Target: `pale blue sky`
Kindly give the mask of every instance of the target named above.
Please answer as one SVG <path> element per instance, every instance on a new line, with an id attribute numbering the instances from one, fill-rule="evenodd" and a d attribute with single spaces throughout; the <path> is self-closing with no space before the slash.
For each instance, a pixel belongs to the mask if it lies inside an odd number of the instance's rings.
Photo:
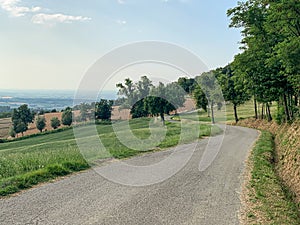
<path id="1" fill-rule="evenodd" d="M 98 59 L 104 54 L 117 47 L 132 42 L 148 40 L 154 40 L 175 43 L 196 53 L 210 69 L 225 65 L 230 62 L 238 51 L 240 37 L 239 31 L 228 28 L 229 20 L 226 16 L 227 9 L 233 7 L 237 4 L 237 0 L 89 0 L 0 0 L 0 75 L 1 79 L 0 89 L 76 89 L 86 70 Z"/>

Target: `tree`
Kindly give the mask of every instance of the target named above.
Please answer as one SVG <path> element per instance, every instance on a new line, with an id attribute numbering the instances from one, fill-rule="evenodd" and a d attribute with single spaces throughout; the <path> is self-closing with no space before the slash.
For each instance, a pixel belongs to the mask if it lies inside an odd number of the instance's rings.
<path id="1" fill-rule="evenodd" d="M 222 91 L 220 86 L 219 85 L 216 77 L 217 75 L 216 71 L 209 71 L 211 72 L 206 72 L 204 73 L 200 76 L 196 77 L 197 83 L 200 84 L 202 90 L 205 94 L 206 97 L 208 101 L 208 105 L 210 106 L 210 110 L 212 122 L 214 125 L 215 121 L 214 110 L 214 105 L 220 103 L 222 103 L 224 100 L 222 95 Z"/>
<path id="2" fill-rule="evenodd" d="M 121 109 L 122 108 L 130 109 L 138 99 L 136 88 L 136 87 L 133 82 L 130 78 L 126 78 L 124 84 L 120 83 L 117 84 L 116 87 L 119 88 L 118 95 L 120 96 L 124 96 L 125 98 L 125 102 L 121 105 Z"/>
<path id="3" fill-rule="evenodd" d="M 160 116 L 163 124 L 165 124 L 165 120 L 164 115 L 176 110 L 178 107 L 182 107 L 185 101 L 185 91 L 179 86 L 177 82 L 170 83 L 165 86 L 164 84 L 160 82 L 158 86 L 151 89 L 149 97 L 145 98 L 145 108 L 151 115 L 156 116 Z"/>
<path id="4" fill-rule="evenodd" d="M 85 103 L 81 103 L 79 106 L 80 114 L 80 122 L 84 122 L 85 121 L 89 118 L 88 111 L 90 108 L 89 104 Z"/>
<path id="5" fill-rule="evenodd" d="M 13 128 L 16 133 L 22 133 L 22 137 L 25 130 L 26 132 L 28 128 L 28 124 L 33 122 L 34 116 L 34 115 L 28 107 L 29 106 L 25 104 L 23 105 L 22 105 L 16 109 L 13 110 L 12 119 Z"/>
<path id="6" fill-rule="evenodd" d="M 53 129 L 57 129 L 61 124 L 60 123 L 60 119 L 59 121 L 58 117 L 53 117 L 51 120 L 51 126 Z"/>
<path id="7" fill-rule="evenodd" d="M 177 82 L 178 82 L 178 85 L 182 87 L 186 93 L 191 94 L 194 90 L 196 86 L 196 83 L 194 78 L 180 77 Z"/>
<path id="8" fill-rule="evenodd" d="M 113 101 L 111 100 L 101 99 L 99 103 L 98 101 L 95 105 L 95 117 L 96 119 L 105 120 L 109 120 L 111 119 L 112 111 Z"/>
<path id="9" fill-rule="evenodd" d="M 193 92 L 193 97 L 196 102 L 196 106 L 199 108 L 202 108 L 206 113 L 207 111 L 208 101 L 206 97 L 204 92 L 202 90 L 200 85 L 196 85 L 196 86 Z"/>
<path id="10" fill-rule="evenodd" d="M 68 107 L 64 110 L 64 111 L 62 115 L 62 124 L 64 125 L 71 126 L 72 122 L 72 109 Z"/>
<path id="11" fill-rule="evenodd" d="M 35 123 L 37 128 L 41 133 L 43 130 L 46 126 L 46 121 L 45 117 L 41 116 L 39 116 L 36 118 L 36 122 Z"/>
<path id="12" fill-rule="evenodd" d="M 230 101 L 233 105 L 235 120 L 237 124 L 239 120 L 237 112 L 237 106 L 244 104 L 248 99 L 249 101 L 251 96 L 247 88 L 247 87 L 246 83 L 243 78 L 243 77 L 234 74 L 234 72 L 231 67 L 231 65 L 227 65 L 226 67 L 217 69 L 218 73 L 219 73 L 218 80 L 222 88 L 222 91 L 225 101 Z"/>
<path id="13" fill-rule="evenodd" d="M 16 133 L 13 127 L 10 127 L 9 134 L 10 136 L 14 138 L 14 136 L 15 138 L 17 134 Z"/>
<path id="14" fill-rule="evenodd" d="M 132 116 L 132 118 L 138 118 L 145 117 L 149 116 L 150 113 L 148 111 L 145 107 L 145 98 L 144 98 L 140 100 L 135 103 L 132 107 L 130 111 L 130 113 Z"/>
<path id="15" fill-rule="evenodd" d="M 288 0 L 284 1 L 270 0 L 248 0 L 244 2 L 239 2 L 237 7 L 228 10 L 228 16 L 230 16 L 231 22 L 230 27 L 241 28 L 243 37 L 241 43 L 244 45 L 240 48 L 245 51 L 236 56 L 233 64 L 235 65 L 234 71 L 238 71 L 240 75 L 244 76 L 251 85 L 247 87 L 251 90 L 255 100 L 255 109 L 257 113 L 256 100 L 262 103 L 262 110 L 261 117 L 264 118 L 264 110 L 269 120 L 272 119 L 269 106 L 272 101 L 277 101 L 279 106 L 278 113 L 284 112 L 285 122 L 293 119 L 299 110 L 299 98 L 300 90 L 299 86 L 300 78 L 300 10 L 299 12 L 300 2 L 297 0 Z"/>
<path id="16" fill-rule="evenodd" d="M 153 87 L 152 82 L 147 76 L 142 76 L 139 81 L 135 83 L 131 80 L 129 78 L 125 79 L 125 83 L 123 84 L 121 83 L 116 85 L 119 89 L 119 93 L 117 93 L 125 99 L 120 107 L 120 109 L 124 108 L 131 109 L 131 111 L 130 112 L 133 118 L 145 117 L 149 115 L 149 111 L 145 110 L 144 104 L 145 106 L 145 99 L 149 96 L 151 88 Z"/>

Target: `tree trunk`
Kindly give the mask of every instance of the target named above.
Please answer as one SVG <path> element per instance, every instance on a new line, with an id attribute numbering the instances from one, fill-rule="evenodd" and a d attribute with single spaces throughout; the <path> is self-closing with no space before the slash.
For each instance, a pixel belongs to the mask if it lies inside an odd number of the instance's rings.
<path id="1" fill-rule="evenodd" d="M 163 126 L 165 125 L 165 122 L 164 113 L 160 113 L 160 115 Z"/>
<path id="2" fill-rule="evenodd" d="M 214 103 L 212 100 L 211 107 L 211 112 L 212 124 L 215 124 L 214 112 L 213 105 L 214 107 Z"/>
<path id="3" fill-rule="evenodd" d="M 290 117 L 288 105 L 287 98 L 286 94 L 284 93 L 283 95 L 284 109 L 285 110 L 286 122 L 290 121 Z"/>
<path id="4" fill-rule="evenodd" d="M 290 114 L 290 118 L 294 118 L 294 114 L 293 110 L 292 106 L 293 108 L 293 95 L 291 94 L 289 94 L 289 100 Z"/>
<path id="5" fill-rule="evenodd" d="M 262 103 L 261 117 L 262 121 L 264 118 L 264 103 Z"/>
<path id="6" fill-rule="evenodd" d="M 255 115 L 255 119 L 258 119 L 258 114 L 257 105 L 257 101 L 255 96 L 254 99 L 254 105 Z"/>
<path id="7" fill-rule="evenodd" d="M 272 115 L 271 117 L 270 107 L 268 103 L 266 103 L 266 107 L 268 120 L 269 122 L 272 121 Z"/>
<path id="8" fill-rule="evenodd" d="M 237 106 L 238 105 L 234 104 L 234 111 L 235 121 L 237 124 L 239 120 L 237 112 Z"/>

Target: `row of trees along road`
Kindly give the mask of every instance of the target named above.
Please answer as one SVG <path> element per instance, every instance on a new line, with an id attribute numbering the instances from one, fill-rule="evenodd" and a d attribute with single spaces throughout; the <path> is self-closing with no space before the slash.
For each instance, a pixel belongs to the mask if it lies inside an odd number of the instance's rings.
<path id="1" fill-rule="evenodd" d="M 255 117 L 258 118 L 257 102 L 262 103 L 262 117 L 264 117 L 264 110 L 268 120 L 272 120 L 270 112 L 270 104 L 274 101 L 278 101 L 278 111 L 276 117 L 277 122 L 286 122 L 294 119 L 299 116 L 300 73 L 300 0 L 287 0 L 283 1 L 271 0 L 249 0 L 244 2 L 239 2 L 237 6 L 228 10 L 228 15 L 231 20 L 230 27 L 240 28 L 243 36 L 241 49 L 243 50 L 241 54 L 236 55 L 234 60 L 230 65 L 230 69 L 233 77 L 231 79 L 235 80 L 239 83 L 235 90 L 238 90 L 242 84 L 246 92 L 254 98 Z"/>
<path id="2" fill-rule="evenodd" d="M 131 79 L 127 78 L 124 83 L 119 83 L 116 85 L 119 90 L 118 95 L 124 98 L 123 104 L 120 107 L 120 109 L 131 109 L 130 112 L 133 118 L 145 117 L 150 116 L 160 116 L 163 124 L 164 124 L 165 120 L 165 114 L 168 114 L 184 104 L 185 100 L 185 91 L 179 86 L 177 82 L 170 83 L 166 85 L 160 82 L 158 86 L 154 86 L 147 76 L 142 76 L 138 82 L 134 83 Z"/>
<path id="3" fill-rule="evenodd" d="M 211 74 L 215 78 L 217 83 L 220 85 L 225 101 L 230 101 L 233 105 L 236 123 L 239 120 L 236 107 L 253 98 L 254 106 L 255 118 L 259 118 L 259 110 L 262 119 L 266 118 L 270 121 L 273 119 L 269 108 L 273 101 L 278 103 L 278 108 L 276 116 L 276 121 L 280 123 L 287 122 L 299 117 L 300 71 L 300 0 L 294 0 L 279 1 L 275 0 L 249 0 L 244 2 L 239 2 L 237 6 L 228 10 L 228 15 L 231 20 L 230 27 L 239 28 L 242 34 L 241 47 L 242 53 L 236 55 L 233 62 L 222 68 L 218 68 L 193 79 L 183 78 L 179 78 L 178 82 L 186 91 L 191 93 L 195 99 L 198 107 L 208 111 L 207 105 L 210 105 L 211 113 L 213 118 L 213 104 L 221 104 L 218 101 L 219 96 L 214 96 L 217 92 L 207 92 L 206 88 L 216 84 L 207 75 Z"/>

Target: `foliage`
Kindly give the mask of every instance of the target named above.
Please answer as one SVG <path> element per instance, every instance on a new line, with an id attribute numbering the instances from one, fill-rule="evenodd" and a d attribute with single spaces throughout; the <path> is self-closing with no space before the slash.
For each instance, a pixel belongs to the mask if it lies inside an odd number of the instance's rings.
<path id="1" fill-rule="evenodd" d="M 152 95 L 145 99 L 145 106 L 146 110 L 152 115 L 155 116 L 159 116 L 161 117 L 163 124 L 164 122 L 164 114 L 169 114 L 170 112 L 175 111 L 178 107 L 182 107 L 185 101 L 185 91 L 175 82 L 166 85 L 166 86 L 162 83 L 160 82 L 158 86 L 151 89 L 150 95 Z"/>
<path id="2" fill-rule="evenodd" d="M 23 134 L 28 128 L 28 124 L 33 122 L 34 116 L 34 115 L 28 107 L 29 106 L 25 104 L 23 105 L 22 105 L 16 109 L 13 110 L 12 118 L 13 128 L 16 134 L 21 133 Z"/>
<path id="3" fill-rule="evenodd" d="M 0 118 L 10 118 L 12 116 L 12 112 L 4 112 L 0 113 Z"/>
<path id="4" fill-rule="evenodd" d="M 60 123 L 60 119 L 59 121 L 58 117 L 55 117 L 51 118 L 51 126 L 53 129 L 57 129 L 61 124 Z"/>
<path id="5" fill-rule="evenodd" d="M 12 127 L 10 127 L 9 131 L 9 135 L 14 138 L 16 136 L 16 132 L 14 128 Z"/>
<path id="6" fill-rule="evenodd" d="M 96 102 L 95 109 L 95 118 L 101 120 L 109 120 L 111 119 L 112 111 L 113 101 L 111 100 L 101 99 L 100 102 Z"/>
<path id="7" fill-rule="evenodd" d="M 43 130 L 46 126 L 46 121 L 45 117 L 41 116 L 39 116 L 36 118 L 36 122 L 35 123 L 37 128 L 41 133 Z"/>
<path id="8" fill-rule="evenodd" d="M 227 67 L 217 69 L 218 75 L 218 80 L 222 88 L 222 91 L 225 101 L 229 101 L 233 104 L 235 119 L 236 122 L 240 121 L 239 120 L 237 112 L 237 106 L 243 104 L 251 98 L 251 96 L 247 88 L 247 83 L 244 78 L 245 77 L 235 75 L 233 70 L 230 65 L 225 66 Z"/>
<path id="9" fill-rule="evenodd" d="M 89 117 L 89 113 L 88 112 L 90 108 L 90 105 L 86 103 L 82 103 L 79 105 L 80 115 L 80 121 L 82 122 L 86 121 Z"/>
<path id="10" fill-rule="evenodd" d="M 194 78 L 180 77 L 177 82 L 179 86 L 181 86 L 186 93 L 191 94 L 194 90 L 196 86 L 196 82 Z"/>
<path id="11" fill-rule="evenodd" d="M 67 108 L 63 111 L 62 118 L 62 124 L 64 125 L 71 126 L 72 122 L 72 110 L 71 108 Z"/>
<path id="12" fill-rule="evenodd" d="M 200 85 L 201 89 L 205 95 L 206 98 L 210 107 L 212 123 L 215 123 L 214 110 L 214 105 L 220 103 L 224 102 L 224 99 L 223 99 L 221 87 L 220 87 L 216 76 L 218 75 L 216 71 L 212 70 L 213 71 L 203 73 L 201 76 L 196 77 L 196 82 L 197 80 L 198 85 Z M 205 103 L 206 102 L 202 103 L 205 104 Z"/>
<path id="13" fill-rule="evenodd" d="M 196 102 L 196 105 L 198 108 L 202 108 L 206 113 L 207 111 L 208 101 L 205 94 L 202 90 L 200 85 L 197 85 L 194 90 L 193 93 L 193 97 Z"/>
<path id="14" fill-rule="evenodd" d="M 288 121 L 297 117 L 297 111 L 299 111 L 300 77 L 300 13 L 299 9 L 300 3 L 298 0 L 277 1 L 259 0 L 250 0 L 243 2 L 239 2 L 237 6 L 228 10 L 228 15 L 231 20 L 230 27 L 240 28 L 243 35 L 241 50 L 245 50 L 236 56 L 233 63 L 234 73 L 248 82 L 247 88 L 258 102 L 262 103 L 262 112 L 266 111 L 267 119 L 272 120 L 269 109 L 271 101 L 277 101 L 279 105 L 283 107 L 284 111 L 284 121 Z"/>
<path id="15" fill-rule="evenodd" d="M 133 118 L 146 117 L 150 115 L 155 116 L 160 116 L 164 124 L 164 114 L 168 114 L 184 104 L 185 100 L 185 91 L 175 82 L 165 85 L 161 83 L 156 87 L 152 85 L 152 81 L 151 81 L 144 75 L 137 83 L 133 83 L 129 78 L 125 79 L 125 83 L 123 84 L 121 83 L 116 85 L 119 89 L 119 95 L 124 96 L 125 100 L 121 108 L 131 108 L 131 114 Z"/>

